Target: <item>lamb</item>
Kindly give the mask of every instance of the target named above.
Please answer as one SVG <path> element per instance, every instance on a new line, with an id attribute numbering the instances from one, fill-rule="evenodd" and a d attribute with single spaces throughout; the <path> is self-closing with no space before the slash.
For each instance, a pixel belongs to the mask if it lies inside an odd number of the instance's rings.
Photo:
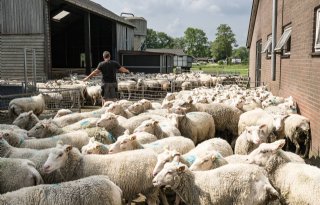
<path id="1" fill-rule="evenodd" d="M 103 118 L 86 118 L 70 125 L 66 126 L 62 128 L 64 131 L 65 132 L 77 130 L 82 129 L 91 128 L 96 127 L 96 123 L 100 120 L 103 120 Z"/>
<path id="2" fill-rule="evenodd" d="M 190 112 L 185 115 L 182 115 L 172 114 L 168 117 L 173 120 L 174 123 L 181 133 L 184 136 L 190 139 L 192 139 L 195 144 L 197 144 L 208 139 L 213 138 L 214 138 L 215 134 L 215 126 L 213 117 L 209 114 L 204 112 Z"/>
<path id="3" fill-rule="evenodd" d="M 18 127 L 14 125 L 12 125 L 0 124 L 0 132 L 9 131 L 13 132 L 17 135 L 23 139 L 27 139 L 29 138 L 27 134 L 27 131 Z"/>
<path id="4" fill-rule="evenodd" d="M 72 113 L 72 111 L 68 109 L 61 109 L 59 110 L 58 110 L 55 116 L 54 117 L 54 118 L 58 118 Z"/>
<path id="5" fill-rule="evenodd" d="M 256 126 L 250 126 L 246 127 L 245 131 L 237 138 L 235 145 L 235 154 L 239 154 L 244 155 L 248 154 L 253 151 L 253 150 L 259 146 L 259 144 L 264 143 L 262 142 L 267 142 L 268 135 L 267 134 L 267 125 L 263 124 L 264 125 Z"/>
<path id="6" fill-rule="evenodd" d="M 222 139 L 218 138 L 212 138 L 214 139 L 207 140 L 199 144 L 193 149 L 186 153 L 181 156 L 181 153 L 180 153 L 175 150 L 166 150 L 162 153 L 158 155 L 157 159 L 157 163 L 153 171 L 154 176 L 162 170 L 166 162 L 172 162 L 175 158 L 175 160 L 184 164 L 190 167 L 198 157 L 203 155 L 204 153 L 212 151 L 216 151 L 220 153 L 223 157 L 226 157 L 233 154 L 233 151 L 231 147 L 228 143 L 228 142 Z"/>
<path id="7" fill-rule="evenodd" d="M 320 198 L 319 194 L 320 190 L 320 169 L 314 166 L 309 165 L 301 163 L 297 163 L 291 162 L 291 160 L 283 154 L 282 148 L 285 144 L 285 140 L 283 139 L 272 143 L 268 144 L 263 143 L 255 150 L 249 155 L 249 159 L 250 163 L 258 164 L 260 166 L 264 167 L 268 173 L 268 176 L 271 182 L 276 189 L 280 190 L 281 197 L 280 199 L 283 204 L 313 204 L 315 205 L 319 203 Z"/>
<path id="8" fill-rule="evenodd" d="M 26 140 L 18 136 L 11 132 L 3 132 L 3 137 L 7 140 L 9 144 L 13 146 L 22 148 L 39 149 L 45 149 L 55 147 L 57 142 L 61 141 L 65 144 L 69 144 L 79 149 L 88 144 L 90 137 L 94 136 L 95 139 L 102 143 L 109 144 L 115 142 L 110 133 L 103 129 L 91 128 L 90 129 L 74 131 L 59 135 L 54 136 L 50 138 L 36 139 L 32 139 Z"/>
<path id="9" fill-rule="evenodd" d="M 60 184 L 46 185 L 41 185 L 32 187 L 24 188 L 20 190 L 13 192 L 8 193 L 0 196 L 0 203 L 3 204 L 28 205 L 32 205 L 37 204 L 41 205 L 50 204 L 69 205 L 72 204 L 93 205 L 91 204 L 100 205 L 118 205 L 122 204 L 122 192 L 120 188 L 116 185 L 106 176 L 93 176 L 89 177 L 70 182 L 65 182 Z"/>
<path id="10" fill-rule="evenodd" d="M 87 94 L 91 101 L 94 106 L 96 105 L 97 101 L 97 100 L 101 98 L 101 94 L 102 90 L 101 86 L 97 85 L 95 86 L 87 86 L 85 90 L 86 95 Z"/>
<path id="11" fill-rule="evenodd" d="M 211 152 L 206 152 L 203 156 L 199 156 L 190 167 L 189 169 L 192 171 L 204 171 L 214 169 L 222 166 L 228 164 L 228 163 L 222 156 L 219 152 L 215 151 L 209 151 Z"/>
<path id="12" fill-rule="evenodd" d="M 38 116 L 45 110 L 45 98 L 47 98 L 49 97 L 44 94 L 38 94 L 40 95 L 30 97 L 18 98 L 16 98 L 10 101 L 8 109 L 9 116 L 11 119 L 15 118 L 21 114 L 21 113 L 25 112 L 34 111 L 32 112 Z"/>
<path id="13" fill-rule="evenodd" d="M 221 132 L 227 132 L 231 134 L 232 135 L 230 139 L 226 139 L 230 143 L 234 140 L 235 136 L 238 136 L 238 124 L 240 116 L 242 112 L 238 109 L 232 106 L 230 106 L 219 103 L 201 104 L 202 103 L 192 104 L 192 101 L 188 101 L 190 102 L 185 102 L 180 106 L 187 109 L 185 110 L 188 112 L 192 112 L 196 111 L 201 112 L 205 112 L 209 113 L 213 117 L 215 124 L 215 130 Z"/>
<path id="14" fill-rule="evenodd" d="M 144 112 L 145 110 L 145 108 L 143 104 L 139 102 L 137 102 L 129 106 L 127 110 L 134 115 L 138 115 Z"/>
<path id="15" fill-rule="evenodd" d="M 296 148 L 295 152 L 296 154 L 300 154 L 301 149 L 300 148 L 300 144 L 298 143 L 303 143 L 305 147 L 305 151 L 303 154 L 303 158 L 307 158 L 309 154 L 311 138 L 310 133 L 310 120 L 307 118 L 303 116 L 296 114 L 292 114 L 286 118 L 284 122 L 284 132 L 286 137 L 292 142 L 293 142 Z"/>
<path id="16" fill-rule="evenodd" d="M 136 136 L 134 134 L 129 136 L 124 136 L 120 139 L 118 138 L 117 142 L 116 142 L 110 146 L 109 153 L 113 153 L 112 154 L 120 152 L 125 151 L 140 149 L 144 149 L 146 148 L 151 149 L 157 153 L 161 153 L 167 147 L 171 147 L 169 148 L 174 149 L 182 153 L 186 153 L 195 147 L 193 142 L 191 140 L 181 136 L 168 137 L 168 138 L 161 139 L 151 143 L 147 144 L 142 144 L 138 141 Z"/>
<path id="17" fill-rule="evenodd" d="M 187 90 L 191 90 L 192 88 L 192 83 L 188 81 L 184 82 L 181 84 L 181 87 L 183 91 Z"/>
<path id="18" fill-rule="evenodd" d="M 39 173 L 36 169 L 34 163 L 28 160 L 24 159 L 12 159 L 0 158 L 0 194 L 17 190 L 24 187 L 35 186 L 43 183 L 43 180 Z"/>
<path id="19" fill-rule="evenodd" d="M 108 146 L 97 141 L 92 137 L 91 139 L 90 137 L 89 143 L 81 148 L 81 153 L 84 154 L 108 154 L 109 151 Z"/>
<path id="20" fill-rule="evenodd" d="M 122 135 L 127 130 L 129 130 L 129 133 L 133 133 L 133 132 L 140 124 L 146 120 L 152 119 L 159 120 L 166 120 L 166 118 L 159 116 L 150 114 L 148 115 L 141 115 L 135 116 L 129 119 L 124 123 L 120 123 L 120 118 L 115 115 L 111 113 L 105 113 L 101 118 L 106 120 L 97 121 L 97 126 L 99 127 L 103 127 L 107 130 L 116 138 Z"/>
<path id="21" fill-rule="evenodd" d="M 126 91 L 128 92 L 128 100 L 132 99 L 131 98 L 132 92 L 137 89 L 137 82 L 132 80 L 127 80 L 125 81 L 120 81 L 118 84 L 118 90 L 123 96 L 123 92 Z"/>
<path id="22" fill-rule="evenodd" d="M 213 170 L 191 172 L 184 164 L 178 164 L 174 163 L 167 163 L 163 170 L 154 178 L 153 183 L 156 187 L 167 185 L 171 187 L 182 199 L 186 204 L 199 205 L 205 205 L 212 204 L 210 205 L 233 204 L 253 204 L 260 205 L 268 203 L 271 197 L 278 197 L 278 193 L 271 185 L 263 169 L 255 165 L 239 164 L 232 164 L 223 166 Z"/>
<path id="23" fill-rule="evenodd" d="M 172 136 L 181 136 L 181 134 L 179 130 L 171 123 L 165 122 L 166 121 L 161 122 L 151 119 L 152 120 L 147 120 L 142 123 L 140 123 L 142 124 L 133 131 L 136 132 L 147 132 L 153 134 L 159 138 L 159 139 Z"/>
<path id="24" fill-rule="evenodd" d="M 25 112 L 20 114 L 13 122 L 12 124 L 17 126 L 21 128 L 22 129 L 29 130 L 33 127 L 40 121 L 37 116 L 32 112 L 34 111 L 28 111 L 30 112 Z"/>
<path id="25" fill-rule="evenodd" d="M 148 110 L 153 108 L 153 105 L 151 101 L 144 99 L 140 100 L 139 103 L 141 103 L 143 105 L 144 109 L 144 111 Z M 160 106 L 161 108 L 161 105 Z"/>
<path id="26" fill-rule="evenodd" d="M 113 114 L 122 116 L 128 119 L 132 117 L 136 115 L 132 113 L 127 109 L 126 110 L 119 104 L 115 103 L 110 105 L 109 105 L 106 110 L 106 113 L 113 113 Z"/>
<path id="27" fill-rule="evenodd" d="M 123 192 L 123 198 L 127 199 L 130 205 L 132 199 L 135 198 L 138 193 L 144 194 L 147 198 L 147 203 L 150 205 L 155 205 L 157 197 L 158 189 L 152 186 L 152 170 L 156 163 L 156 154 L 151 150 L 136 150 L 128 152 L 124 152 L 113 155 L 81 155 L 79 151 L 71 146 L 67 145 L 57 145 L 57 147 L 52 150 L 47 160 L 43 165 L 43 169 L 46 173 L 50 173 L 56 170 L 60 169 L 60 172 L 66 181 L 75 180 L 77 179 L 94 175 L 105 175 L 109 176 L 111 180 L 121 188 Z"/>

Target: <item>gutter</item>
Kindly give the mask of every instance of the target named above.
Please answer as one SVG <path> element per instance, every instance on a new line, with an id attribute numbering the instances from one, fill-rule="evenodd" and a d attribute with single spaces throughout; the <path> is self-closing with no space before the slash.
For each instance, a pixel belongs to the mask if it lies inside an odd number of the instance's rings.
<path id="1" fill-rule="evenodd" d="M 272 19 L 272 49 L 271 64 L 272 68 L 271 69 L 271 77 L 272 81 L 275 81 L 276 79 L 276 51 L 274 50 L 276 45 L 277 27 L 277 16 L 278 4 L 278 0 L 273 0 L 273 4 Z"/>

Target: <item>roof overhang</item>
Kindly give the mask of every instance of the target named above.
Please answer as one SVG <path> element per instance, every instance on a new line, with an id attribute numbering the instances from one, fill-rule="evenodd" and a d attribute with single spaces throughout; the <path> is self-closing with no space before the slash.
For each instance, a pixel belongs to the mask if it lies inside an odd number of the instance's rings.
<path id="1" fill-rule="evenodd" d="M 250 48 L 253 34 L 254 30 L 255 23 L 258 9 L 260 0 L 253 0 L 250 19 L 249 25 L 247 38 L 247 42 L 246 44 L 247 48 Z"/>
<path id="2" fill-rule="evenodd" d="M 135 27 L 133 24 L 121 17 L 107 9 L 102 6 L 101 5 L 89 0 L 62 0 L 68 3 L 76 6 L 82 9 L 90 12 L 117 22 L 123 24 L 127 25 L 134 28 Z"/>

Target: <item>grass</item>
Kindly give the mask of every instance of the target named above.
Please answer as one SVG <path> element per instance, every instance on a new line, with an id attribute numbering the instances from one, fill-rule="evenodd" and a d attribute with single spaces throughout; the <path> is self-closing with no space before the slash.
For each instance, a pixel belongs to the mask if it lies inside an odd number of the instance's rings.
<path id="1" fill-rule="evenodd" d="M 248 71 L 249 65 L 247 64 L 240 64 L 226 65 L 222 65 L 207 63 L 209 64 L 192 65 L 191 71 L 203 71 L 206 73 L 225 74 L 238 74 L 242 76 L 246 76 L 248 75 Z"/>

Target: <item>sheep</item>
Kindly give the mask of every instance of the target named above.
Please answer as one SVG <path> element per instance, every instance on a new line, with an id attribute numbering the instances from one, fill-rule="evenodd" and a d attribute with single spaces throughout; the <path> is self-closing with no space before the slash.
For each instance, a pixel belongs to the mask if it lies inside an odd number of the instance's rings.
<path id="1" fill-rule="evenodd" d="M 303 143 L 305 147 L 305 150 L 303 154 L 303 158 L 307 158 L 309 154 L 311 137 L 310 134 L 310 120 L 307 118 L 303 116 L 296 114 L 291 114 L 285 119 L 284 124 L 284 132 L 286 137 L 292 142 L 293 142 L 296 148 L 295 152 L 296 154 L 300 154 L 300 144 L 298 143 Z"/>
<path id="2" fill-rule="evenodd" d="M 224 157 L 226 157 L 233 154 L 233 151 L 230 145 L 225 140 L 218 138 L 212 138 L 214 139 L 207 140 L 199 144 L 193 149 L 186 153 L 181 156 L 181 153 L 180 153 L 175 150 L 169 150 L 167 149 L 163 152 L 158 155 L 157 159 L 157 163 L 155 167 L 154 166 L 153 174 L 154 176 L 162 170 L 166 162 L 171 162 L 177 157 L 179 157 L 175 160 L 185 164 L 190 167 L 198 157 L 202 155 L 207 152 L 213 151 L 217 151 L 218 152 Z"/>
<path id="3" fill-rule="evenodd" d="M 70 182 L 66 182 L 58 184 L 48 185 L 41 185 L 32 187 L 24 188 L 20 190 L 8 193 L 0 196 L 0 203 L 3 204 L 28 205 L 32 205 L 37 204 L 41 205 L 50 204 L 69 205 L 72 204 L 93 205 L 91 204 L 100 205 L 122 205 L 122 192 L 120 188 L 116 185 L 106 176 L 92 176 L 89 177 Z"/>
<path id="4" fill-rule="evenodd" d="M 28 137 L 41 138 L 45 138 L 50 137 L 56 135 L 63 134 L 64 130 L 61 128 L 55 123 L 50 119 L 51 120 L 44 120 L 40 121 L 31 129 L 27 132 Z"/>
<path id="5" fill-rule="evenodd" d="M 222 166 L 228 164 L 228 163 L 222 156 L 219 152 L 215 151 L 209 151 L 211 152 L 207 152 L 203 155 L 198 157 L 190 167 L 189 169 L 192 171 L 202 171 L 214 169 Z"/>
<path id="6" fill-rule="evenodd" d="M 58 118 L 72 113 L 72 111 L 68 109 L 61 109 L 59 110 L 58 110 L 55 116 L 54 117 L 54 118 Z"/>
<path id="7" fill-rule="evenodd" d="M 74 131 L 59 135 L 54 136 L 49 138 L 37 139 L 32 139 L 26 140 L 16 135 L 10 131 L 6 131 L 2 132 L 3 136 L 8 142 L 12 146 L 23 148 L 40 149 L 45 149 L 55 147 L 57 142 L 61 141 L 66 144 L 69 144 L 79 149 L 88 144 L 89 140 L 92 136 L 97 140 L 102 143 L 109 144 L 115 142 L 110 133 L 103 129 L 97 128 L 88 128 L 90 129 Z"/>
<path id="8" fill-rule="evenodd" d="M 250 126 L 246 127 L 245 131 L 237 138 L 235 145 L 235 151 L 234 149 L 235 154 L 240 154 L 244 155 L 248 154 L 258 147 L 260 143 L 267 142 L 268 135 L 267 134 L 267 125 L 263 124 L 264 125 L 256 126 Z"/>
<path id="9" fill-rule="evenodd" d="M 309 165 L 301 163 L 296 163 L 292 162 L 289 158 L 284 155 L 282 149 L 285 144 L 285 140 L 284 139 L 268 144 L 263 143 L 255 150 L 249 155 L 249 159 L 250 163 L 258 164 L 260 166 L 264 167 L 268 173 L 269 178 L 274 187 L 280 191 L 281 198 L 280 199 L 283 204 L 318 204 L 320 199 L 319 193 L 320 191 L 320 169 L 314 166 Z"/>
<path id="10" fill-rule="evenodd" d="M 123 96 L 123 92 L 126 91 L 128 92 L 128 100 L 132 99 L 131 98 L 132 92 L 136 90 L 137 89 L 136 85 L 137 87 L 137 82 L 132 80 L 128 80 L 124 81 L 120 81 L 118 84 L 118 90 Z"/>
<path id="11" fill-rule="evenodd" d="M 0 132 L 9 131 L 13 132 L 17 135 L 23 139 L 27 139 L 29 138 L 27 134 L 27 130 L 22 129 L 14 125 L 12 125 L 0 124 Z"/>
<path id="12" fill-rule="evenodd" d="M 96 127 L 96 123 L 101 119 L 103 120 L 103 118 L 86 118 L 70 125 L 66 126 L 62 128 L 64 131 L 65 132 L 76 130 L 89 128 Z"/>
<path id="13" fill-rule="evenodd" d="M 147 132 L 153 134 L 159 138 L 159 139 L 171 136 L 181 136 L 181 134 L 179 130 L 171 123 L 165 122 L 166 121 L 161 122 L 151 119 L 152 120 L 147 120 L 142 123 L 141 124 L 141 125 L 134 130 L 134 134 L 136 132 Z"/>
<path id="14" fill-rule="evenodd" d="M 98 121 L 97 124 L 98 127 L 103 127 L 111 133 L 115 138 L 121 136 L 126 131 L 124 130 L 129 130 L 129 133 L 133 133 L 133 132 L 140 124 L 146 120 L 153 119 L 161 121 L 167 119 L 164 117 L 158 116 L 153 114 L 139 115 L 128 119 L 125 123 L 121 123 L 121 118 L 111 113 L 105 113 L 101 118 L 105 120 Z"/>
<path id="15" fill-rule="evenodd" d="M 90 137 L 89 143 L 81 148 L 81 153 L 84 154 L 108 154 L 109 150 L 107 145 L 101 143 L 95 140 L 96 139 L 92 137 L 91 139 Z"/>
<path id="16" fill-rule="evenodd" d="M 157 200 L 158 188 L 153 187 L 152 182 L 152 170 L 156 162 L 156 154 L 151 150 L 136 150 L 128 152 L 124 152 L 113 155 L 81 155 L 79 151 L 71 146 L 67 145 L 57 145 L 50 153 L 48 158 L 43 167 L 44 172 L 49 173 L 59 169 L 61 174 L 66 181 L 75 180 L 77 179 L 94 175 L 106 175 L 123 190 L 123 198 L 128 200 L 130 205 L 132 199 L 135 198 L 138 193 L 144 194 L 147 198 L 147 203 L 149 204 L 155 205 Z"/>
<path id="17" fill-rule="evenodd" d="M 101 98 L 101 94 L 102 90 L 101 86 L 97 85 L 95 86 L 87 86 L 85 90 L 85 92 L 90 99 L 93 105 L 95 106 L 97 102 L 97 100 Z"/>
<path id="18" fill-rule="evenodd" d="M 145 110 L 145 108 L 143 104 L 139 102 L 137 102 L 129 106 L 127 110 L 134 115 L 138 115 L 144 112 Z"/>
<path id="19" fill-rule="evenodd" d="M 188 81 L 184 82 L 181 84 L 181 87 L 183 91 L 187 90 L 191 90 L 192 88 L 192 83 Z"/>
<path id="20" fill-rule="evenodd" d="M 168 117 L 173 120 L 174 123 L 181 133 L 184 136 L 190 139 L 192 139 L 195 144 L 197 144 L 208 139 L 213 138 L 214 138 L 215 134 L 215 126 L 213 117 L 209 114 L 204 112 L 190 112 L 185 115 L 182 115 L 172 114 Z"/>
<path id="21" fill-rule="evenodd" d="M 186 153 L 195 147 L 193 142 L 191 140 L 181 136 L 168 137 L 168 138 L 161 139 L 151 143 L 147 144 L 143 144 L 139 143 L 135 134 L 133 134 L 129 136 L 124 136 L 120 138 L 118 138 L 117 142 L 116 142 L 110 146 L 109 153 L 113 153 L 112 154 L 120 152 L 125 151 L 140 149 L 151 149 L 157 153 L 162 153 L 165 148 L 169 147 L 172 149 L 174 149 L 183 154 Z"/>
<path id="22" fill-rule="evenodd" d="M 262 102 L 262 108 L 265 108 L 272 105 L 277 105 L 283 103 L 284 103 L 285 99 L 283 97 L 273 96 L 269 96 L 267 99 Z"/>
<path id="23" fill-rule="evenodd" d="M 151 101 L 144 99 L 140 100 L 139 103 L 141 103 L 143 105 L 144 109 L 144 111 L 148 110 L 153 108 L 153 103 Z M 160 106 L 161 108 L 161 105 Z"/>
<path id="24" fill-rule="evenodd" d="M 184 164 L 178 164 L 174 163 L 167 163 L 163 170 L 154 178 L 153 183 L 155 187 L 166 186 L 170 186 L 182 199 L 186 204 L 201 205 L 240 204 L 266 204 L 271 197 L 278 197 L 278 193 L 271 185 L 263 169 L 255 165 L 235 164 L 226 165 L 213 170 L 191 172 Z"/>
<path id="25" fill-rule="evenodd" d="M 134 116 L 136 116 L 127 109 L 126 110 L 119 104 L 115 103 L 110 105 L 109 105 L 106 110 L 106 113 L 113 113 L 113 114 L 122 116 L 126 118 L 130 118 Z"/>
<path id="26" fill-rule="evenodd" d="M 34 111 L 28 111 L 30 112 L 25 112 L 20 114 L 13 122 L 12 124 L 17 126 L 21 128 L 22 129 L 29 130 L 33 127 L 40 121 L 37 116 L 32 112 Z"/>
<path id="27" fill-rule="evenodd" d="M 209 113 L 213 117 L 215 124 L 215 130 L 221 132 L 225 132 L 225 131 L 229 132 L 232 136 L 226 140 L 230 143 L 234 140 L 235 136 L 238 136 L 238 124 L 240 116 L 242 113 L 240 110 L 232 106 L 230 106 L 219 103 L 201 104 L 202 103 L 192 104 L 192 100 L 190 101 L 185 102 L 180 106 L 184 108 L 185 108 L 187 112 L 194 112 L 196 111 L 201 112 L 205 112 Z"/>
<path id="28" fill-rule="evenodd" d="M 35 186 L 43 183 L 43 180 L 39 173 L 35 168 L 35 164 L 32 162 L 28 160 L 24 159 L 12 159 L 0 158 L 0 194 L 17 190 L 24 187 Z"/>
<path id="29" fill-rule="evenodd" d="M 38 94 L 40 95 L 30 97 L 18 98 L 16 98 L 10 101 L 8 109 L 9 116 L 12 120 L 13 119 L 20 115 L 21 113 L 26 112 L 33 111 L 34 114 L 38 116 L 45 110 L 45 98 L 47 98 L 49 97 L 44 94 Z"/>

